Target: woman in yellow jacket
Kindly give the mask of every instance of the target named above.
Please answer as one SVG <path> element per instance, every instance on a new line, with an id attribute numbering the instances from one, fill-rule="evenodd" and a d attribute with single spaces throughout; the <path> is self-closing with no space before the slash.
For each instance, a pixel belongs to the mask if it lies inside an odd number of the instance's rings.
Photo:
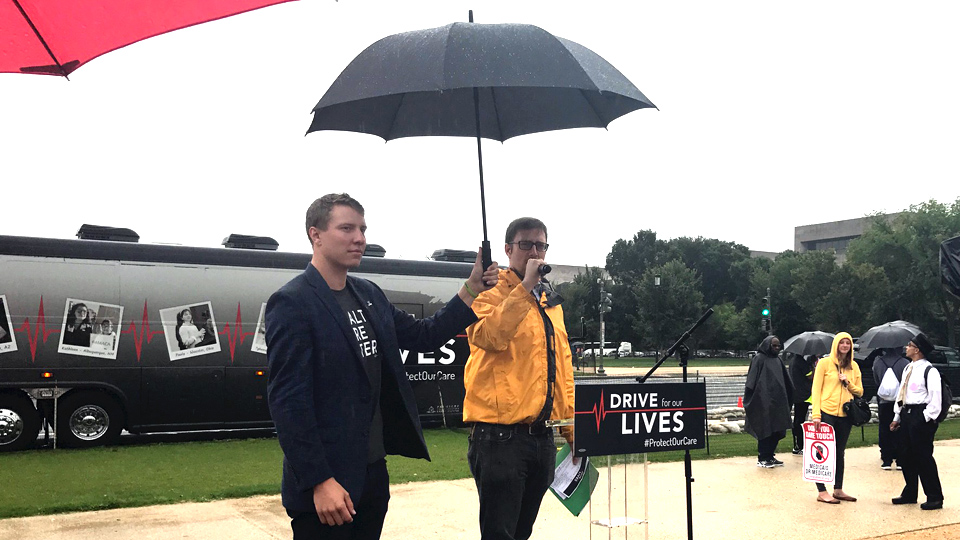
<path id="1" fill-rule="evenodd" d="M 862 396 L 863 392 L 860 368 L 853 358 L 853 342 L 849 333 L 840 332 L 834 338 L 830 355 L 818 362 L 812 383 L 812 419 L 817 431 L 822 421 L 834 427 L 836 440 L 836 464 L 833 496 L 829 495 L 824 484 L 817 482 L 818 494 L 817 501 L 829 504 L 839 504 L 840 500 L 854 502 L 858 499 L 843 492 L 844 452 L 852 427 L 842 408 L 843 403 L 850 400 L 854 396 Z"/>

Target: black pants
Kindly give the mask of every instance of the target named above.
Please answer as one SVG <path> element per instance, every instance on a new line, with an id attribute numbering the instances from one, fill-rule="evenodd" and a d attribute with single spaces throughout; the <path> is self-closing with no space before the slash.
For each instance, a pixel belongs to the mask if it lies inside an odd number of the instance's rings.
<path id="1" fill-rule="evenodd" d="M 762 439 L 758 439 L 757 448 L 758 446 L 758 460 L 761 461 L 773 460 L 779 441 L 785 437 L 785 431 L 780 431 Z"/>
<path id="2" fill-rule="evenodd" d="M 844 471 L 844 456 L 846 447 L 852 427 L 852 425 L 846 417 L 840 417 L 821 412 L 821 421 L 832 426 L 834 428 L 836 440 L 836 464 L 834 484 L 834 490 L 842 490 Z M 826 492 L 826 486 L 821 483 L 816 483 L 819 492 Z"/>
<path id="3" fill-rule="evenodd" d="M 794 404 L 794 416 L 792 428 L 792 432 L 794 449 L 804 449 L 804 434 L 802 425 L 806 420 L 807 415 L 810 405 L 808 402 L 804 401 Z"/>
<path id="4" fill-rule="evenodd" d="M 894 417 L 894 402 L 879 401 L 878 406 L 878 436 L 882 463 L 890 463 L 897 458 L 899 441 L 899 433 L 890 431 L 889 427 Z"/>
<path id="5" fill-rule="evenodd" d="M 479 520 L 482 540 L 525 540 L 530 537 L 543 497 L 554 478 L 556 450 L 551 429 L 546 429 L 537 434 L 531 434 L 528 430 L 478 423 L 472 428 L 467 455 L 470 469 L 477 486 L 480 507 Z"/>
<path id="6" fill-rule="evenodd" d="M 363 492 L 359 499 L 353 499 L 355 514 L 352 522 L 341 525 L 326 525 L 321 523 L 317 512 L 287 512 L 292 519 L 291 523 L 294 540 L 376 540 L 380 538 L 390 496 L 389 489 L 389 479 L 385 460 L 382 459 L 368 465 Z"/>
<path id="7" fill-rule="evenodd" d="M 923 407 L 907 405 L 901 411 L 900 440 L 901 444 L 898 462 L 901 466 L 905 484 L 901 496 L 907 499 L 916 499 L 918 495 L 918 478 L 929 501 L 943 501 L 943 493 L 936 462 L 933 456 L 934 444 L 934 436 L 938 428 L 938 423 L 926 420 L 923 414 Z"/>

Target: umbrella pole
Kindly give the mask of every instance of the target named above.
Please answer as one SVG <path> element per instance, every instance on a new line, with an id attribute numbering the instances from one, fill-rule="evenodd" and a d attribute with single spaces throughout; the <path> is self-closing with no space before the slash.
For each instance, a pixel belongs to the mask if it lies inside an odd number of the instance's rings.
<path id="1" fill-rule="evenodd" d="M 481 248 L 482 256 L 482 263 L 484 271 L 492 265 L 492 256 L 490 243 L 488 239 L 485 203 L 485 193 L 483 177 L 482 156 L 480 129 L 479 102 L 479 92 L 477 87 L 473 88 L 477 133 L 477 143 L 479 170 L 481 204 L 483 235 L 483 239 Z"/>
<path id="2" fill-rule="evenodd" d="M 479 172 L 482 220 L 483 234 L 483 239 L 481 247 L 481 253 L 482 265 L 484 270 L 488 269 L 492 264 L 492 256 L 490 243 L 488 239 L 486 219 L 485 196 L 482 161 L 481 134 L 479 100 L 479 89 L 473 86 L 473 94 L 475 117 Z M 473 12 L 469 9 L 469 22 L 473 24 Z"/>
<path id="3" fill-rule="evenodd" d="M 68 76 L 64 69 L 33 22 L 23 8 L 18 0 L 13 0 L 13 2 L 16 6 L 24 19 L 28 24 L 50 57 L 54 62 L 61 75 L 69 80 Z"/>

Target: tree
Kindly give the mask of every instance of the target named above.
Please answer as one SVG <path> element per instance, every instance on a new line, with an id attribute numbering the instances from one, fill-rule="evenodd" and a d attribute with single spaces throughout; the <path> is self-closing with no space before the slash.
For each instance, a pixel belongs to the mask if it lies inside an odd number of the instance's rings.
<path id="1" fill-rule="evenodd" d="M 666 253 L 666 243 L 657 239 L 655 231 L 649 230 L 641 230 L 629 241 L 621 239 L 616 241 L 606 259 L 606 270 L 614 281 L 618 283 L 629 284 L 637 283 L 647 269 L 657 264 L 659 253 Z"/>
<path id="2" fill-rule="evenodd" d="M 563 297 L 564 322 L 568 335 L 581 337 L 590 341 L 599 340 L 599 313 L 598 308 L 600 287 L 598 281 L 603 274 L 600 268 L 585 266 L 583 271 L 575 276 L 572 283 L 565 283 L 557 287 L 558 291 Z M 581 316 L 584 321 L 585 335 L 581 335 Z"/>
<path id="3" fill-rule="evenodd" d="M 705 303 L 709 306 L 715 306 L 728 301 L 732 301 L 748 288 L 748 282 L 738 280 L 737 273 L 731 271 L 735 265 L 751 258 L 748 247 L 735 243 L 700 237 L 695 238 L 682 237 L 671 240 L 667 243 L 668 253 L 677 255 L 687 267 L 695 271 L 699 275 Z"/>
<path id="4" fill-rule="evenodd" d="M 646 341 L 659 350 L 671 344 L 700 317 L 704 309 L 703 296 L 700 290 L 700 282 L 695 272 L 679 261 L 671 261 L 661 266 L 648 268 L 634 287 L 634 291 L 643 309 L 638 314 L 636 334 L 646 336 Z M 662 279 L 659 287 L 655 283 L 655 278 L 658 273 Z"/>
<path id="5" fill-rule="evenodd" d="M 909 207 L 908 211 L 900 214 L 890 224 L 878 219 L 860 238 L 851 242 L 847 260 L 856 263 L 868 263 L 883 270 L 889 281 L 889 300 L 877 299 L 878 304 L 887 304 L 876 312 L 897 311 L 901 318 L 918 324 L 935 339 L 946 340 L 950 346 L 956 346 L 957 340 L 958 318 L 960 314 L 960 299 L 953 297 L 940 285 L 939 264 L 939 246 L 942 241 L 960 234 L 960 197 L 948 206 L 933 200 Z"/>

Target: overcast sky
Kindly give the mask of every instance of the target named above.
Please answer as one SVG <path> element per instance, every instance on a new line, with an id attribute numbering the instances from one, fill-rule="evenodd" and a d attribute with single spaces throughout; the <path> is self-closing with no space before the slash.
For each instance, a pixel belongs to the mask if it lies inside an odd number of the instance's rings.
<path id="1" fill-rule="evenodd" d="M 563 2 L 503 1 L 384 2 L 301 0 L 170 33 L 107 54 L 84 65 L 67 80 L 46 76 L 0 74 L 1 234 L 72 238 L 82 223 L 128 227 L 141 234 L 141 241 L 217 247 L 228 233 L 272 236 L 284 251 L 308 252 L 302 217 L 312 199 L 329 192 L 347 191 L 367 207 L 368 242 L 385 246 L 388 258 L 423 259 L 439 248 L 476 249 L 481 239 L 476 142 L 466 138 L 409 138 L 385 143 L 375 136 L 341 132 L 306 133 L 313 106 L 348 63 L 368 45 L 387 35 L 464 21 L 471 7 L 479 23 L 529 23 L 588 47 L 612 63 L 660 108 L 632 112 L 603 129 L 580 129 L 527 135 L 501 143 L 483 140 L 489 230 L 495 258 L 505 263 L 500 241 L 509 220 L 531 214 L 547 222 L 551 247 L 548 259 L 556 263 L 602 265 L 614 241 L 651 228 L 662 240 L 681 236 L 719 238 L 763 251 L 792 250 L 794 226 L 893 212 L 932 198 L 952 203 L 960 177 L 960 69 L 960 2 L 811 1 Z"/>

